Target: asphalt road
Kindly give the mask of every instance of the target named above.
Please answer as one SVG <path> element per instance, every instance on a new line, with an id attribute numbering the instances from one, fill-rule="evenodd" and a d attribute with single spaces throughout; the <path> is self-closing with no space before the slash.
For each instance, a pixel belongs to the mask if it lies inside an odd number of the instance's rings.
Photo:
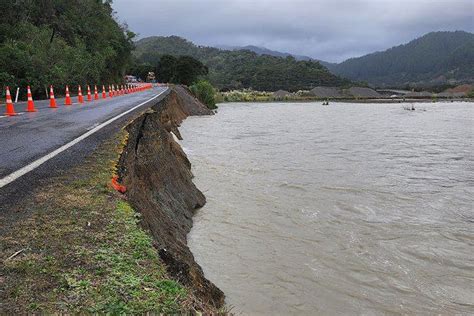
<path id="1" fill-rule="evenodd" d="M 80 104 L 75 103 L 67 108 L 64 104 L 64 99 L 57 99 L 58 109 L 49 109 L 49 100 L 34 102 L 38 111 L 34 113 L 25 113 L 26 104 L 19 103 L 15 105 L 15 110 L 20 115 L 12 117 L 0 116 L 0 217 L 7 207 L 15 206 L 15 202 L 34 188 L 42 181 L 78 164 L 104 140 L 120 130 L 131 117 L 153 105 L 168 94 L 169 90 L 165 88 L 154 88 L 142 92 Z M 26 169 L 45 157 L 58 150 L 62 151 L 41 164 L 13 181 L 5 181 L 5 179 L 12 179 L 11 175 Z M 102 124 L 136 107 L 137 108 L 107 125 Z M 60 149 L 71 144 L 72 141 L 73 145 L 63 150 Z M 4 109 L 3 105 L 0 109 L 2 114 Z M 73 102 L 77 102 L 77 98 L 73 98 Z"/>

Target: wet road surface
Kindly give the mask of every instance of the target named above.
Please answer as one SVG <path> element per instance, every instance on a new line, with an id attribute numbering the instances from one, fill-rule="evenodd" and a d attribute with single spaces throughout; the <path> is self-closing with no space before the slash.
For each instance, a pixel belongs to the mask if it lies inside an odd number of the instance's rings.
<path id="1" fill-rule="evenodd" d="M 102 123 L 142 103 L 163 92 L 167 88 L 156 88 L 142 92 L 136 93 L 79 104 L 75 98 L 72 106 L 64 106 L 64 99 L 57 99 L 58 109 L 49 109 L 49 100 L 36 101 L 35 105 L 38 111 L 33 113 L 23 112 L 26 108 L 26 103 L 19 103 L 15 105 L 15 109 L 19 115 L 12 117 L 0 116 L 0 179 L 23 167 L 87 132 Z"/>
<path id="2" fill-rule="evenodd" d="M 27 197 L 53 181 L 66 170 L 81 164 L 103 143 L 114 136 L 118 132 L 131 120 L 165 97 L 171 91 L 166 88 L 155 88 L 143 92 L 87 103 L 80 105 L 76 103 L 69 107 L 64 107 L 64 99 L 57 99 L 58 109 L 48 109 L 49 101 L 39 101 L 35 102 L 38 112 L 21 114 L 15 117 L 0 117 L 0 183 L 15 171 L 27 166 L 66 145 L 84 135 L 98 126 L 136 107 L 136 109 L 121 117 L 42 164 L 38 167 L 4 186 L 0 187 L 0 233 L 18 221 L 30 217 L 30 211 L 24 207 L 23 202 Z M 15 104 L 15 110 L 20 113 L 26 109 L 26 104 Z M 4 106 L 0 106 L 0 113 L 4 113 Z"/>

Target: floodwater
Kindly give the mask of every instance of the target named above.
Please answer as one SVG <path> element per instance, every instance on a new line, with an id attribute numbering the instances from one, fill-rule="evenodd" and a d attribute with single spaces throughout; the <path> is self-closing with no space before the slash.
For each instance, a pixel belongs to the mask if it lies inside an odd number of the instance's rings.
<path id="1" fill-rule="evenodd" d="M 452 103 L 416 104 L 417 111 L 406 111 L 401 104 L 362 104 L 332 103 L 329 107 L 317 103 L 288 103 L 254 104 L 221 104 L 217 115 L 210 117 L 189 117 L 180 131 L 185 139 L 182 143 L 193 166 L 196 184 L 206 196 L 209 203 L 196 214 L 194 227 L 188 237 L 190 247 L 207 277 L 225 292 L 228 304 L 236 314 L 253 315 L 293 315 L 474 314 L 474 103 Z"/>

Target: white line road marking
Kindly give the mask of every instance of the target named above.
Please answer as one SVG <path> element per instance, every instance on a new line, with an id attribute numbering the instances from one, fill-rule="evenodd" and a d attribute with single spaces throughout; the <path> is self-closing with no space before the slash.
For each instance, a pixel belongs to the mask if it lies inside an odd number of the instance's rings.
<path id="1" fill-rule="evenodd" d="M 25 112 L 17 112 L 16 115 L 21 115 L 25 114 Z M 1 115 L 0 118 L 6 118 L 10 116 L 7 115 Z"/>
<path id="2" fill-rule="evenodd" d="M 88 132 L 89 131 L 97 127 L 98 125 L 99 127 L 99 123 L 97 123 L 87 128 Z"/>
<path id="3" fill-rule="evenodd" d="M 5 177 L 0 180 L 0 188 L 5 186 L 19 178 L 24 175 L 34 170 L 49 160 L 53 158 L 83 140 L 92 135 L 113 122 L 138 108 L 147 103 L 157 98 L 167 91 L 167 88 L 164 91 L 144 102 L 114 117 L 99 125 L 75 139 L 59 148 L 26 166 L 21 168 Z"/>

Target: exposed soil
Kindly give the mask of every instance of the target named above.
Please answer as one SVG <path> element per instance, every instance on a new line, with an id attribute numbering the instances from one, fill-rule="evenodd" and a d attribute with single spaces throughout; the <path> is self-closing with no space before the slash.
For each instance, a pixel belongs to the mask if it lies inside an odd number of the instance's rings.
<path id="1" fill-rule="evenodd" d="M 178 127 L 185 118 L 190 115 L 213 114 L 206 107 L 190 96 L 184 88 L 178 87 L 172 91 L 163 101 L 154 106 L 146 113 L 132 122 L 126 129 L 129 134 L 128 140 L 120 159 L 118 167 L 119 180 L 127 189 L 126 195 L 133 208 L 142 214 L 142 224 L 144 228 L 150 231 L 157 245 L 161 259 L 167 264 L 169 273 L 179 281 L 195 290 L 195 295 L 205 302 L 218 308 L 224 305 L 224 294 L 213 284 L 206 279 L 200 266 L 195 262 L 192 254 L 187 246 L 186 237 L 192 226 L 192 218 L 195 211 L 206 203 L 204 195 L 195 186 L 192 181 L 191 165 L 178 143 L 174 141 L 171 131 L 180 139 Z"/>

